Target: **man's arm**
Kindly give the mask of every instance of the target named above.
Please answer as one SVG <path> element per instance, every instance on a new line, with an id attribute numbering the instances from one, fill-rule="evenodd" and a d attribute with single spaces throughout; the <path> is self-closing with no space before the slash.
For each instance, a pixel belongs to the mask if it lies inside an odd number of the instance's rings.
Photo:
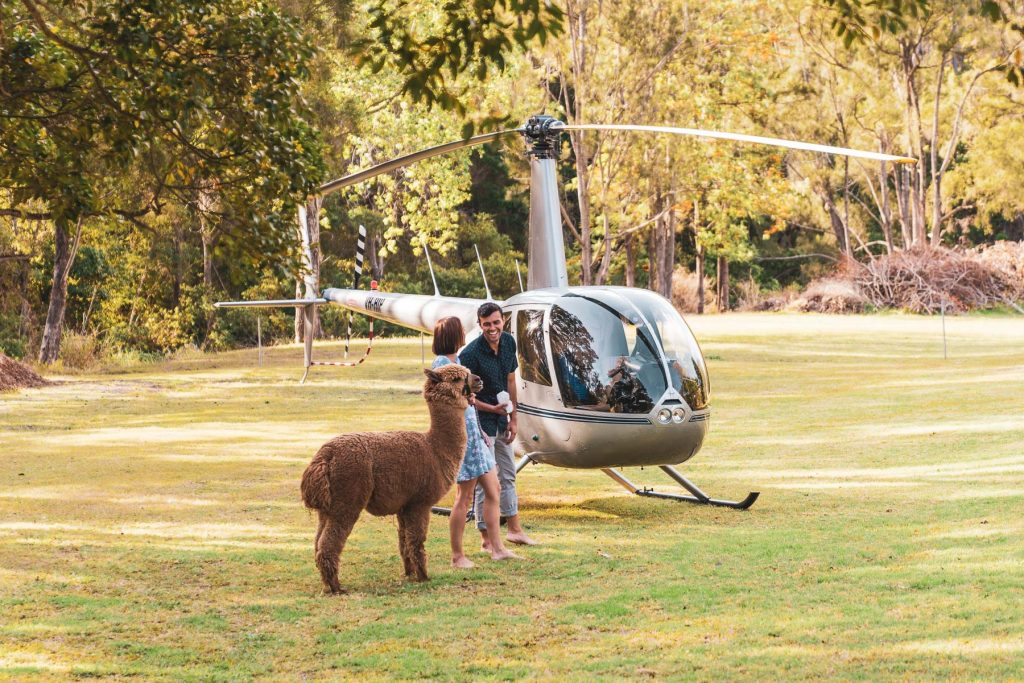
<path id="1" fill-rule="evenodd" d="M 517 423 L 518 412 L 517 389 L 515 378 L 515 371 L 508 374 L 507 383 L 509 396 L 513 411 L 509 416 L 508 431 L 509 435 L 507 441 L 508 443 L 512 443 L 516 436 L 518 430 Z"/>

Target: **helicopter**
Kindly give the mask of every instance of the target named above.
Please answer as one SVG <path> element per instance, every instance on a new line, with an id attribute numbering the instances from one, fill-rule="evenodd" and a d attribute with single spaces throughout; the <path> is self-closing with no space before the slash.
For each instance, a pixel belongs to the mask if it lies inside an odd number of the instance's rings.
<path id="1" fill-rule="evenodd" d="M 531 168 L 527 282 L 525 290 L 498 303 L 506 317 L 505 330 L 516 339 L 519 367 L 515 373 L 520 421 L 515 443 L 518 472 L 531 463 L 582 469 L 599 469 L 634 495 L 746 510 L 760 497 L 757 491 L 738 501 L 712 498 L 674 468 L 697 454 L 707 436 L 711 414 L 707 365 L 696 339 L 679 312 L 664 297 L 645 289 L 616 286 L 571 286 L 568 279 L 562 230 L 556 169 L 561 134 L 576 130 L 609 130 L 660 133 L 752 143 L 895 163 L 916 163 L 914 158 L 774 138 L 687 128 L 624 124 L 569 124 L 547 115 L 535 115 L 518 128 L 483 134 L 421 150 L 326 183 L 318 189 L 321 196 L 431 157 L 517 135 L 524 137 Z M 303 312 L 305 379 L 311 365 L 352 365 L 362 362 L 320 363 L 312 360 L 314 307 L 334 305 L 429 334 L 439 320 L 452 315 L 460 319 L 469 339 L 480 333 L 475 311 L 491 297 L 484 275 L 487 300 L 441 296 L 434 279 L 434 295 L 418 295 L 358 289 L 359 267 L 365 236 L 361 230 L 354 288 L 325 288 L 319 297 L 284 300 L 217 302 L 216 307 L 295 307 Z M 657 466 L 689 494 L 664 492 L 637 486 L 620 471 L 622 467 Z"/>

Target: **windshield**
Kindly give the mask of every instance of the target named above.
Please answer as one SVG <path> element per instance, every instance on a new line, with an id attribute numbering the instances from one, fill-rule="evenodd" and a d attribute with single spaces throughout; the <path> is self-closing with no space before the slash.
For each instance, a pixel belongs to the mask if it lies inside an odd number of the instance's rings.
<path id="1" fill-rule="evenodd" d="M 694 411 L 707 408 L 709 388 L 706 368 L 702 354 L 692 333 L 678 312 L 663 298 L 653 293 L 640 290 L 631 290 L 628 301 L 638 308 L 650 325 L 664 352 L 672 385 Z"/>
<path id="2" fill-rule="evenodd" d="M 551 308 L 550 325 L 551 349 L 559 388 L 564 406 L 588 410 L 625 413 L 648 413 L 665 392 L 667 385 L 657 349 L 648 332 L 637 325 L 639 318 L 624 300 L 618 307 L 579 296 L 567 295 Z"/>

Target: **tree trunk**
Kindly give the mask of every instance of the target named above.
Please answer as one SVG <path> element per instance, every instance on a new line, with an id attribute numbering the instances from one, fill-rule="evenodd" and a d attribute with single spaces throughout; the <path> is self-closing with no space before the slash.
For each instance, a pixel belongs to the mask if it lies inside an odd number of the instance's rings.
<path id="1" fill-rule="evenodd" d="M 895 174 L 897 206 L 900 218 L 900 230 L 903 249 L 909 248 L 912 243 L 912 215 L 910 204 L 910 170 L 902 165 L 897 170 Z"/>
<path id="2" fill-rule="evenodd" d="M 581 277 L 583 286 L 592 285 L 592 274 L 593 252 L 591 238 L 589 193 L 589 171 L 585 155 L 585 149 L 581 132 L 574 132 L 569 134 L 573 141 L 578 188 L 577 197 L 580 216 L 579 222 L 581 257 Z"/>
<path id="3" fill-rule="evenodd" d="M 603 217 L 604 237 L 602 242 L 603 250 L 601 259 L 598 270 L 593 279 L 593 284 L 598 285 L 604 285 L 610 270 L 613 247 L 613 241 L 609 235 L 610 224 L 606 213 Z"/>
<path id="4" fill-rule="evenodd" d="M 941 183 L 943 171 L 938 159 L 939 141 L 939 113 L 944 71 L 948 60 L 948 53 L 943 50 L 939 69 L 936 79 L 936 84 L 931 144 L 931 164 L 933 204 L 932 209 L 932 228 L 930 246 L 937 247 L 941 239 L 942 227 L 942 210 Z M 955 141 L 951 141 L 949 154 L 953 154 Z"/>
<path id="5" fill-rule="evenodd" d="M 588 13 L 590 6 L 586 3 L 568 3 L 566 23 L 571 62 L 568 68 L 572 75 L 572 89 L 567 88 L 563 78 L 561 93 L 562 104 L 569 123 L 583 123 L 584 104 L 587 100 L 589 36 Z M 582 131 L 572 131 L 569 135 L 574 155 L 577 178 L 577 196 L 580 214 L 579 229 L 581 256 L 581 279 L 584 286 L 592 284 L 593 250 L 591 240 L 589 189 L 590 179 L 587 153 Z"/>
<path id="6" fill-rule="evenodd" d="M 67 287 L 69 274 L 75 259 L 81 235 L 82 219 L 78 218 L 74 240 L 70 240 L 64 218 L 54 222 L 55 232 L 54 269 L 47 315 L 38 361 L 45 364 L 52 364 L 58 359 L 67 301 Z"/>
<path id="7" fill-rule="evenodd" d="M 830 223 L 837 242 L 837 246 L 840 252 L 844 254 L 849 254 L 849 247 L 847 239 L 847 228 L 840 213 L 831 196 L 831 188 L 828 182 L 819 194 L 824 207 L 829 215 Z"/>
<path id="8" fill-rule="evenodd" d="M 296 305 L 294 319 L 294 343 L 298 344 L 304 342 L 304 337 L 303 308 Z M 296 280 L 295 285 L 295 299 L 301 299 L 303 294 L 303 284 L 302 280 Z"/>
<path id="9" fill-rule="evenodd" d="M 694 200 L 693 223 L 695 237 L 696 259 L 695 269 L 698 281 L 697 288 L 697 314 L 704 314 L 705 282 L 705 253 L 704 248 L 700 240 L 700 224 L 699 201 Z"/>
<path id="10" fill-rule="evenodd" d="M 880 185 L 881 203 L 879 208 L 880 212 L 880 221 L 886 245 L 887 254 L 892 255 L 894 248 L 892 230 L 893 218 L 888 183 L 888 174 L 886 164 L 883 160 L 880 164 Z"/>
<path id="11" fill-rule="evenodd" d="M 297 228 L 302 248 L 302 271 L 301 278 L 296 284 L 296 298 L 316 299 L 320 294 L 319 283 L 322 260 L 320 245 L 320 233 L 319 216 L 322 203 L 322 197 L 313 197 L 308 200 L 298 213 Z M 295 342 L 304 342 L 304 309 L 296 306 L 295 325 Z M 312 308 L 312 330 L 314 339 L 321 336 L 318 311 L 316 307 Z"/>
<path id="12" fill-rule="evenodd" d="M 661 212 L 652 228 L 650 243 L 651 245 L 649 256 L 650 270 L 649 288 L 667 298 L 671 297 L 671 285 L 675 256 L 675 216 L 669 205 L 672 200 L 671 194 L 661 196 L 655 205 Z"/>
<path id="13" fill-rule="evenodd" d="M 624 247 L 626 255 L 625 280 L 626 287 L 635 287 L 636 251 L 633 235 L 629 235 L 626 239 Z"/>
<path id="14" fill-rule="evenodd" d="M 201 230 L 203 279 L 204 291 L 209 299 L 213 299 L 214 287 L 213 254 L 213 239 L 207 227 L 205 218 L 201 217 Z M 216 309 L 209 307 L 206 313 L 205 335 L 201 346 L 205 347 L 210 338 L 216 319 Z"/>
<path id="15" fill-rule="evenodd" d="M 697 244 L 696 267 L 696 272 L 698 280 L 697 289 L 697 313 L 702 315 L 705 311 L 705 256 L 705 251 L 703 245 Z"/>
<path id="16" fill-rule="evenodd" d="M 719 256 L 717 262 L 717 304 L 719 313 L 729 310 L 729 284 L 728 261 L 724 256 Z"/>
<path id="17" fill-rule="evenodd" d="M 667 212 L 664 219 L 661 260 L 659 266 L 659 274 L 661 279 L 660 292 L 665 298 L 671 300 L 672 290 L 672 282 L 675 266 L 675 236 L 677 219 L 675 213 L 671 208 L 672 196 L 670 195 L 665 198 L 665 203 Z"/>
<path id="18" fill-rule="evenodd" d="M 199 222 L 202 250 L 203 282 L 205 296 L 212 301 L 214 297 L 214 277 L 213 250 L 216 243 L 215 227 L 209 223 L 209 217 L 214 209 L 216 202 L 216 194 L 208 187 L 200 187 L 196 193 L 196 212 Z M 210 339 L 216 319 L 216 309 L 208 305 L 206 315 L 205 335 L 201 346 L 205 347 Z"/>
<path id="19" fill-rule="evenodd" d="M 925 204 L 926 176 L 924 160 L 925 154 L 925 141 L 921 122 L 920 103 L 917 87 L 916 75 L 919 68 L 920 60 L 918 53 L 919 44 L 901 40 L 901 63 L 903 70 L 903 84 L 905 89 L 907 133 L 911 148 L 911 155 L 920 160 L 913 171 L 913 179 L 909 187 L 911 227 L 911 246 L 925 244 L 925 224 L 926 208 Z"/>

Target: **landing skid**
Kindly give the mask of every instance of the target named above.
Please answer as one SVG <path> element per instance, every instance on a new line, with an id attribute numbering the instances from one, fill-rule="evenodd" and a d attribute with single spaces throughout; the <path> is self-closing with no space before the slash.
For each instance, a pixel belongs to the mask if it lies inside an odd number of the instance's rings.
<path id="1" fill-rule="evenodd" d="M 691 496 L 669 493 L 658 492 L 646 487 L 639 488 L 617 470 L 610 468 L 602 468 L 603 472 L 633 494 L 641 496 L 659 498 L 699 504 L 726 507 L 743 510 L 752 506 L 759 496 L 759 492 L 751 492 L 741 501 L 729 501 L 710 498 L 694 484 L 683 476 L 671 466 L 659 466 L 665 473 L 693 495 Z"/>
<path id="2" fill-rule="evenodd" d="M 618 470 L 611 468 L 601 468 L 603 472 L 622 486 L 631 493 L 639 496 L 666 499 L 697 504 L 726 507 L 734 509 L 745 510 L 751 507 L 759 497 L 760 492 L 750 492 L 742 501 L 730 501 L 711 498 L 700 489 L 671 466 L 659 466 L 659 468 L 686 490 L 692 494 L 691 496 L 669 493 L 658 492 L 646 487 L 640 488 L 635 485 Z M 527 456 L 523 456 L 518 462 L 516 468 L 517 475 L 528 464 L 533 461 Z M 434 514 L 445 516 L 450 516 L 451 512 L 450 508 L 436 506 L 431 509 Z M 471 508 L 467 516 L 467 521 L 471 521 L 474 517 Z"/>

